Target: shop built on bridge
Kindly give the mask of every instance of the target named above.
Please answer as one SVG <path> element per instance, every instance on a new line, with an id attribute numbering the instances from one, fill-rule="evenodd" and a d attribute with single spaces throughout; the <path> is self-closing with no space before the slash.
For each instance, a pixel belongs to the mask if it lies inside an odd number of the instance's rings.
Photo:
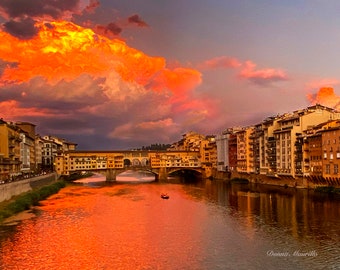
<path id="1" fill-rule="evenodd" d="M 56 156 L 54 166 L 58 175 L 63 176 L 67 176 L 82 171 L 89 171 L 98 172 L 106 175 L 106 181 L 115 181 L 117 175 L 125 171 L 133 169 L 148 171 L 156 175 L 155 176 L 156 180 L 166 180 L 169 174 L 179 170 L 189 170 L 197 172 L 201 174 L 203 178 L 210 177 L 211 175 L 211 166 L 201 161 L 199 152 L 193 151 L 133 151 L 71 151 L 62 153 Z"/>

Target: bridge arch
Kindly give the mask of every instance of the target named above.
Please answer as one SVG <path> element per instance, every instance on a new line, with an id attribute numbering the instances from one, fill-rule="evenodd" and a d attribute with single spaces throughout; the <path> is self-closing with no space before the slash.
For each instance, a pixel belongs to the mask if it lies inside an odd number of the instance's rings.
<path id="1" fill-rule="evenodd" d="M 123 162 L 124 162 L 124 167 L 131 167 L 129 166 L 136 167 L 142 167 L 149 166 L 150 163 L 148 158 L 135 158 L 129 159 L 131 158 L 125 158 Z"/>
<path id="2" fill-rule="evenodd" d="M 192 179 L 188 181 L 194 180 L 196 181 L 201 179 L 205 177 L 205 173 L 202 169 L 198 168 L 173 168 L 169 170 L 168 171 L 168 175 L 175 175 L 181 178 L 188 179 Z"/>
<path id="3" fill-rule="evenodd" d="M 123 160 L 124 167 L 128 167 L 131 166 L 132 163 L 130 159 L 126 158 Z"/>

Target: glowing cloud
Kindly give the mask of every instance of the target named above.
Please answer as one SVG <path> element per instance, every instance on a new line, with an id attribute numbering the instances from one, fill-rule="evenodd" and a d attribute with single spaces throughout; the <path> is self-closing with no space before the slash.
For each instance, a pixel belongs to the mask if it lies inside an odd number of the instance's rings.
<path id="1" fill-rule="evenodd" d="M 331 87 L 323 87 L 319 89 L 319 91 L 315 94 L 308 94 L 307 97 L 310 102 L 314 104 L 318 103 L 328 107 L 336 109 L 340 109 L 340 98 L 339 96 L 335 94 L 334 89 Z"/>
<path id="2" fill-rule="evenodd" d="M 240 73 L 240 77 L 248 79 L 257 84 L 263 85 L 271 82 L 287 80 L 287 74 L 283 71 L 284 70 L 268 68 L 270 69 L 264 69 L 256 70 L 256 64 L 251 61 L 246 61 L 243 68 Z"/>
<path id="3" fill-rule="evenodd" d="M 71 127 L 83 123 L 78 128 L 86 134 L 93 134 L 93 124 L 105 127 L 103 133 L 119 139 L 142 137 L 149 141 L 152 133 L 161 139 L 167 139 L 181 132 L 181 128 L 206 121 L 211 117 L 209 99 L 200 97 L 194 90 L 202 83 L 201 73 L 195 69 L 182 67 L 167 68 L 165 59 L 161 57 L 151 57 L 140 51 L 130 47 L 123 41 L 102 36 L 89 29 L 64 21 L 46 23 L 40 22 L 33 26 L 39 31 L 32 38 L 24 40 L 0 30 L 1 43 L 0 48 L 0 99 L 4 102 L 0 105 L 4 109 L 1 117 L 20 120 L 48 123 L 52 123 L 48 130 L 56 130 L 61 132 L 67 121 L 67 126 Z M 167 135 L 160 135 L 165 128 Z M 65 121 L 55 121 L 64 117 Z M 68 129 L 63 134 L 71 134 Z M 49 121 L 43 119 L 54 119 Z"/>
<path id="4" fill-rule="evenodd" d="M 63 22 L 40 23 L 36 25 L 40 30 L 36 37 L 26 41 L 22 41 L 4 32 L 0 32 L 0 36 L 3 41 L 1 45 L 0 58 L 4 61 L 18 63 L 18 66 L 13 68 L 8 67 L 4 69 L 0 82 L 25 82 L 35 76 L 42 76 L 52 83 L 62 79 L 67 80 L 71 80 L 83 73 L 87 73 L 96 77 L 106 75 L 108 71 L 112 70 L 116 72 L 126 81 L 134 81 L 143 85 L 147 84 L 152 77 L 158 72 L 162 71 L 165 66 L 164 58 L 150 57 L 139 51 L 129 47 L 123 42 L 119 40 L 110 40 L 94 33 L 92 30 L 83 28 L 69 22 Z"/>
<path id="5" fill-rule="evenodd" d="M 24 115 L 28 115 L 36 117 L 44 117 L 53 116 L 53 112 L 49 110 L 40 110 L 36 108 L 32 107 L 27 108 L 21 107 L 21 105 L 15 100 L 10 100 L 6 101 L 0 102 L 1 114 L 1 118 L 4 118 L 4 120 L 14 120 L 19 118 L 23 116 Z"/>

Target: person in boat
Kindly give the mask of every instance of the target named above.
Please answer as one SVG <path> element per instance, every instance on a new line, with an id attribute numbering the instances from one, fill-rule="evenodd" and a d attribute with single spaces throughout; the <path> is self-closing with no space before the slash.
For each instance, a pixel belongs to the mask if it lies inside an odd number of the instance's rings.
<path id="1" fill-rule="evenodd" d="M 161 196 L 161 198 L 169 198 L 169 195 L 166 193 L 162 193 Z"/>

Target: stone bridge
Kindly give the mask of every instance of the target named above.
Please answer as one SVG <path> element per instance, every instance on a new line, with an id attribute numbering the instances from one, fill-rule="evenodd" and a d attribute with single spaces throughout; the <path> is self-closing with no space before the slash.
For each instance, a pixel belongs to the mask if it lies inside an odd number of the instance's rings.
<path id="1" fill-rule="evenodd" d="M 156 180 L 166 180 L 169 174 L 173 173 L 180 170 L 199 172 L 203 177 L 209 177 L 206 170 L 202 165 L 199 152 L 193 151 L 69 151 L 56 156 L 55 163 L 55 170 L 60 175 L 69 175 L 76 172 L 83 171 L 91 171 L 105 174 L 107 181 L 115 181 L 118 174 L 130 170 L 138 170 L 152 172 L 155 176 Z"/>
<path id="2" fill-rule="evenodd" d="M 201 168 L 183 167 L 175 167 L 173 168 L 169 167 L 153 168 L 145 166 L 146 167 L 141 167 L 125 166 L 127 167 L 116 169 L 96 170 L 95 172 L 106 175 L 105 176 L 107 181 L 115 181 L 117 176 L 122 173 L 128 171 L 132 170 L 135 171 L 147 172 L 151 173 L 155 175 L 155 181 L 165 181 L 167 180 L 169 175 L 175 172 L 180 171 L 193 171 L 198 173 L 204 177 L 205 177 L 205 170 Z"/>

